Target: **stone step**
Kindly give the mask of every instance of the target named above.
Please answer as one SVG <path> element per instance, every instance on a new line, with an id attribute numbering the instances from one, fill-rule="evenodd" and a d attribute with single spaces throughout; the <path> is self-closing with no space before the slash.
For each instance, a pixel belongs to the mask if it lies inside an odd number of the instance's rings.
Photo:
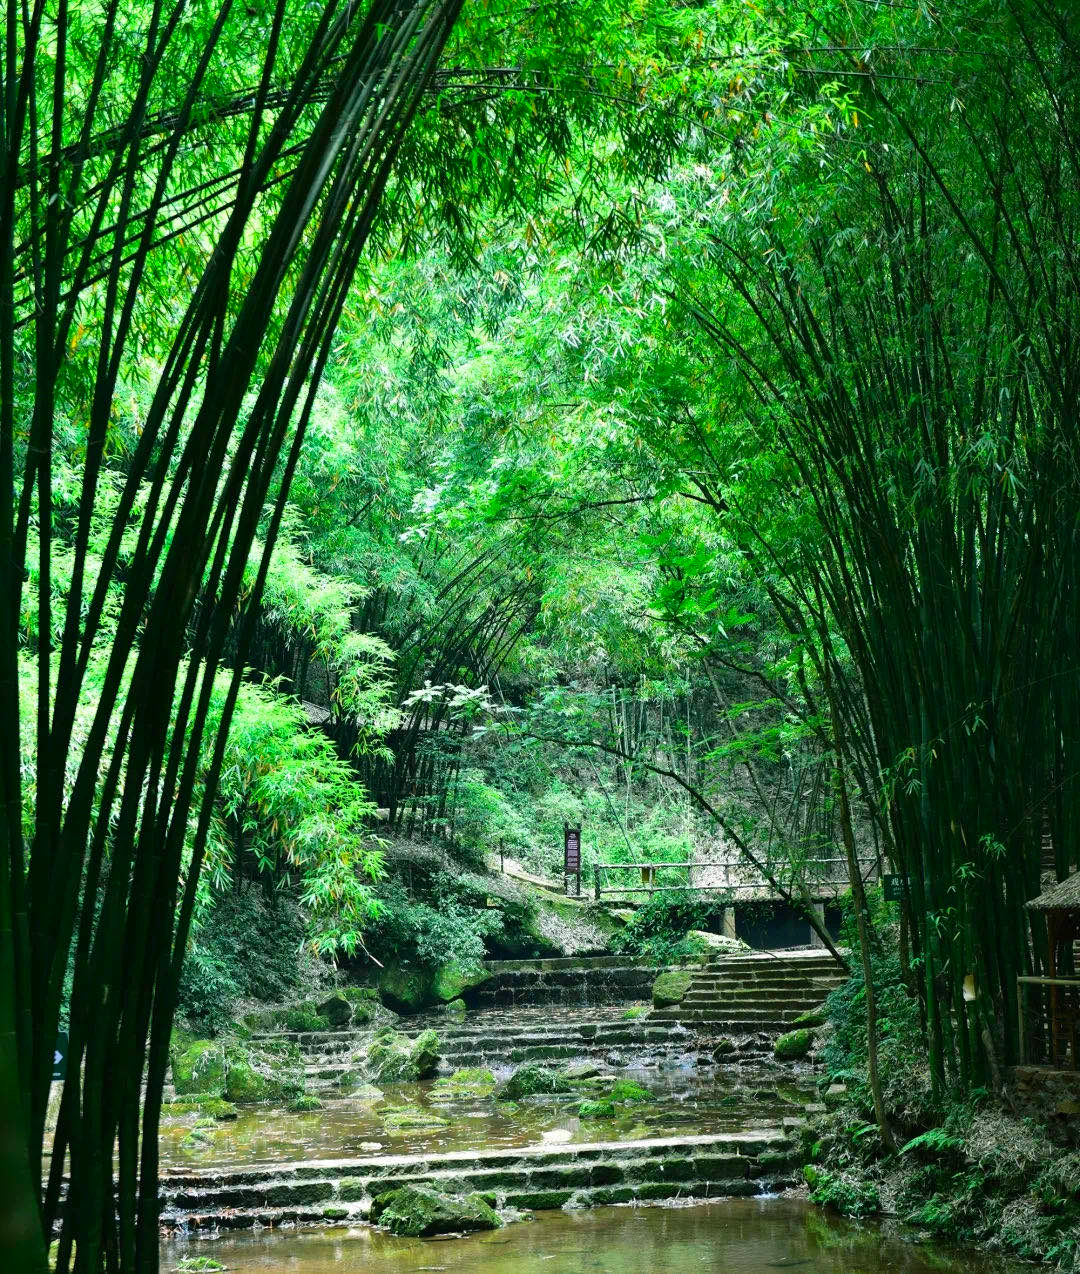
<path id="1" fill-rule="evenodd" d="M 516 960 L 486 960 L 482 962 L 484 968 L 492 975 L 507 973 L 530 972 L 588 971 L 597 970 L 630 968 L 658 973 L 666 966 L 653 966 L 636 962 L 624 956 L 607 955 L 600 956 L 539 958 Z"/>
<path id="2" fill-rule="evenodd" d="M 561 1207 L 573 1197 L 584 1206 L 691 1196 L 704 1198 L 757 1193 L 795 1179 L 798 1161 L 794 1146 L 780 1128 L 749 1133 L 653 1138 L 635 1142 L 602 1143 L 310 1162 L 200 1172 L 187 1170 L 163 1175 L 160 1190 L 163 1224 L 171 1228 L 211 1230 L 295 1221 L 333 1223 L 367 1216 L 372 1195 L 407 1184 L 427 1184 L 463 1192 L 478 1191 L 499 1204 L 540 1210 Z"/>
<path id="3" fill-rule="evenodd" d="M 684 1013 L 714 1013 L 743 1018 L 750 1020 L 757 1018 L 787 1020 L 798 1016 L 803 1010 L 797 1007 L 785 1008 L 775 1005 L 732 1005 L 705 1000 L 691 1003 L 685 1001 L 677 1007 Z"/>
<path id="4" fill-rule="evenodd" d="M 809 991 L 828 990 L 843 984 L 831 979 L 792 979 L 788 980 L 774 979 L 748 980 L 699 977 L 692 980 L 695 985 L 708 986 L 744 991 L 748 993 L 758 993 L 776 990 L 800 989 Z"/>
<path id="5" fill-rule="evenodd" d="M 694 983 L 689 988 L 688 995 L 705 996 L 724 999 L 734 1002 L 767 1002 L 794 999 L 820 1003 L 823 996 L 819 991 L 805 988 L 779 989 L 770 989 L 754 992 L 739 988 L 730 988 L 711 986 L 704 986 Z"/>
<path id="6" fill-rule="evenodd" d="M 842 981 L 844 976 L 835 970 L 817 969 L 732 969 L 714 966 L 708 966 L 699 971 L 698 976 L 752 982 L 757 982 L 772 979 L 788 981 L 801 979 L 810 980 L 819 980 L 823 979 Z"/>
<path id="7" fill-rule="evenodd" d="M 793 1029 L 790 1023 L 779 1021 L 757 1021 L 749 1022 L 720 1017 L 714 1019 L 698 1018 L 684 1023 L 690 1028 L 716 1037 L 722 1035 L 726 1036 L 753 1035 L 773 1040 Z"/>
<path id="8" fill-rule="evenodd" d="M 711 999 L 707 997 L 692 999 L 688 996 L 678 1007 L 685 1011 L 714 1011 L 736 1016 L 746 1016 L 763 1015 L 773 1017 L 794 1017 L 806 1012 L 815 1010 L 817 1006 L 813 1003 L 805 1004 L 794 1002 L 763 1003 L 754 1001 L 743 1003 L 734 1003 Z"/>

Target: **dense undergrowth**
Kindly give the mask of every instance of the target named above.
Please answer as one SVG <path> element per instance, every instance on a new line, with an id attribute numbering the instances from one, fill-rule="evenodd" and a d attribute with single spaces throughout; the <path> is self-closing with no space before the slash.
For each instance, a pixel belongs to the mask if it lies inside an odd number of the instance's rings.
<path id="1" fill-rule="evenodd" d="M 856 973 L 827 999 L 829 1026 L 822 1053 L 826 1074 L 822 1083 L 845 1085 L 843 1099 L 805 1133 L 806 1173 L 813 1201 L 856 1218 L 879 1215 L 897 1219 L 914 1237 L 973 1244 L 1072 1270 L 1080 1269 L 1080 1143 L 1076 1115 L 1047 1116 L 1046 1110 L 1025 1105 L 1008 1076 L 998 1093 L 979 1087 L 961 1098 L 934 1099 L 918 1000 L 905 980 L 896 948 L 898 935 L 879 893 L 873 906 L 881 945 L 872 962 L 879 1010 L 879 1065 L 884 1103 L 897 1149 L 889 1153 L 876 1125 L 867 1071 L 866 998 L 862 973 Z"/>

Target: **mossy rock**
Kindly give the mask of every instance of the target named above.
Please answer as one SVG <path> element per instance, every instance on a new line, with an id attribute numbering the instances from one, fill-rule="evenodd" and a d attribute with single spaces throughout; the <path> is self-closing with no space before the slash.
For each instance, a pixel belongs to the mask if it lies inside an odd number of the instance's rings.
<path id="1" fill-rule="evenodd" d="M 282 1025 L 291 1031 L 300 1032 L 318 1032 L 328 1030 L 332 1024 L 329 1019 L 312 1006 L 304 1005 L 299 1005 L 285 1011 Z"/>
<path id="2" fill-rule="evenodd" d="M 397 1132 L 415 1130 L 439 1130 L 449 1126 L 449 1121 L 436 1113 L 418 1106 L 406 1106 L 390 1109 L 383 1114 L 383 1124 L 388 1132 Z"/>
<path id="3" fill-rule="evenodd" d="M 580 1061 L 571 1063 L 560 1068 L 562 1074 L 573 1084 L 581 1084 L 596 1080 L 603 1076 L 599 1065 L 590 1061 Z"/>
<path id="4" fill-rule="evenodd" d="M 490 973 L 479 963 L 452 961 L 440 967 L 435 973 L 431 987 L 432 993 L 440 1002 L 447 1003 L 459 999 L 468 991 L 480 985 L 489 979 Z"/>
<path id="5" fill-rule="evenodd" d="M 517 1069 L 499 1089 L 497 1095 L 500 1099 L 513 1101 L 539 1094 L 553 1094 L 569 1092 L 572 1088 L 570 1081 L 562 1074 L 536 1063 L 527 1063 Z"/>
<path id="6" fill-rule="evenodd" d="M 648 1006 L 634 1006 L 625 1010 L 621 1015 L 622 1020 L 633 1021 L 646 1017 L 649 1012 Z"/>
<path id="7" fill-rule="evenodd" d="M 796 1028 L 815 1028 L 824 1026 L 827 1020 L 827 1016 L 823 1006 L 816 1009 L 804 1011 L 792 1020 L 792 1026 Z"/>
<path id="8" fill-rule="evenodd" d="M 340 988 L 339 992 L 353 1004 L 368 1003 L 380 1003 L 379 991 L 375 987 L 350 985 Z"/>
<path id="9" fill-rule="evenodd" d="M 774 1043 L 774 1056 L 780 1060 L 795 1060 L 803 1058 L 808 1054 L 813 1042 L 813 1030 L 802 1028 L 784 1034 L 778 1037 Z"/>
<path id="10" fill-rule="evenodd" d="M 399 1021 L 399 1015 L 384 1005 L 376 998 L 375 1000 L 365 999 L 354 1004 L 351 1021 L 352 1026 L 361 1028 L 370 1027 L 381 1029 L 396 1025 Z"/>
<path id="11" fill-rule="evenodd" d="M 369 1077 L 375 1083 L 389 1084 L 415 1081 L 431 1077 L 437 1069 L 439 1057 L 439 1037 L 434 1030 L 425 1030 L 412 1042 L 406 1036 L 390 1028 L 377 1033 L 367 1048 L 366 1066 Z"/>
<path id="12" fill-rule="evenodd" d="M 431 971 L 420 966 L 409 964 L 388 963 L 379 975 L 379 990 L 383 1003 L 397 1012 L 407 1014 L 417 1013 L 431 1003 L 433 998 L 433 976 Z"/>
<path id="13" fill-rule="evenodd" d="M 224 1051 L 220 1043 L 207 1040 L 195 1040 L 172 1058 L 173 1085 L 178 1095 L 196 1094 L 220 1096 L 224 1090 L 226 1069 Z"/>
<path id="14" fill-rule="evenodd" d="M 444 1005 L 443 1012 L 449 1017 L 458 1020 L 463 1020 L 467 1014 L 467 1007 L 465 1002 L 462 998 L 457 998 Z"/>
<path id="15" fill-rule="evenodd" d="M 433 1087 L 430 1094 L 433 1101 L 454 1101 L 483 1099 L 491 1096 L 496 1086 L 496 1080 L 492 1071 L 482 1068 L 462 1068 L 447 1077 L 440 1078 Z"/>
<path id="16" fill-rule="evenodd" d="M 614 1085 L 610 1093 L 610 1100 L 617 1103 L 632 1104 L 654 1100 L 654 1094 L 648 1089 L 630 1080 L 619 1080 Z"/>
<path id="17" fill-rule="evenodd" d="M 303 1094 L 292 1100 L 287 1107 L 290 1112 L 297 1113 L 307 1113 L 322 1109 L 322 1103 L 319 1097 L 313 1094 Z"/>
<path id="18" fill-rule="evenodd" d="M 683 970 L 675 970 L 662 973 L 654 980 L 652 991 L 653 1005 L 658 1008 L 674 1006 L 682 1002 L 693 980 L 693 973 Z"/>
<path id="19" fill-rule="evenodd" d="M 161 1118 L 173 1118 L 195 1113 L 212 1116 L 215 1120 L 224 1121 L 235 1119 L 238 1113 L 235 1105 L 217 1096 L 210 1094 L 197 1094 L 175 1102 L 163 1103 L 161 1110 Z"/>
<path id="20" fill-rule="evenodd" d="M 410 1057 L 417 1079 L 421 1080 L 432 1077 L 437 1070 L 440 1053 L 440 1041 L 437 1032 L 432 1029 L 426 1029 L 411 1044 Z"/>
<path id="21" fill-rule="evenodd" d="M 733 1055 L 738 1051 L 735 1042 L 729 1037 L 721 1037 L 716 1043 L 712 1055 L 715 1061 Z"/>
<path id="22" fill-rule="evenodd" d="M 614 1103 L 609 1100 L 586 1100 L 579 1104 L 577 1114 L 580 1119 L 592 1119 L 613 1118 L 616 1112 Z"/>
<path id="23" fill-rule="evenodd" d="M 396 1235 L 404 1237 L 424 1237 L 439 1234 L 493 1230 L 502 1226 L 498 1214 L 478 1195 L 449 1195 L 428 1186 L 407 1186 L 378 1197 L 373 1208 L 372 1217 Z"/>
<path id="24" fill-rule="evenodd" d="M 304 1093 L 304 1074 L 295 1046 L 289 1047 L 284 1043 L 275 1049 L 232 1047 L 226 1054 L 225 1096 L 231 1101 L 240 1104 L 249 1104 L 263 1101 L 292 1102 Z"/>
<path id="25" fill-rule="evenodd" d="M 336 991 L 317 1005 L 317 1014 L 326 1020 L 332 1029 L 339 1029 L 349 1024 L 353 1017 L 355 1007 L 343 993 Z"/>
<path id="26" fill-rule="evenodd" d="M 346 1207 L 338 1205 L 331 1205 L 323 1208 L 322 1213 L 323 1219 L 330 1221 L 347 1219 L 350 1214 L 350 1210 Z"/>

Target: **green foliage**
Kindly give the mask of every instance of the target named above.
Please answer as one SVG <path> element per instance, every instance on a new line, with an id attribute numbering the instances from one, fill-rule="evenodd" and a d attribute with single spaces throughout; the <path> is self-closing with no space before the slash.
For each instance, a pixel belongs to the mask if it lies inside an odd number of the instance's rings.
<path id="1" fill-rule="evenodd" d="M 878 1011 L 879 1059 L 883 1099 L 889 1118 L 902 1127 L 924 1128 L 940 1108 L 932 1098 L 919 1004 L 904 981 L 898 955 L 885 951 L 871 957 Z M 872 1108 L 866 1068 L 866 998 L 861 968 L 855 966 L 847 982 L 827 997 L 826 1012 L 833 1029 L 826 1037 L 823 1052 L 824 1063 L 832 1073 L 843 1076 L 860 1107 L 869 1112 Z"/>
<path id="2" fill-rule="evenodd" d="M 944 1128 L 939 1127 L 930 1129 L 914 1137 L 900 1148 L 899 1153 L 903 1155 L 916 1150 L 920 1150 L 931 1156 L 939 1156 L 943 1151 L 963 1149 L 964 1143 L 963 1138 L 950 1133 Z"/>
<path id="3" fill-rule="evenodd" d="M 405 1186 L 377 1197 L 372 1217 L 398 1236 L 419 1237 L 445 1233 L 456 1233 L 498 1229 L 502 1223 L 497 1213 L 476 1193 L 466 1196 L 446 1195 L 431 1186 Z"/>
<path id="4" fill-rule="evenodd" d="M 856 1179 L 809 1165 L 804 1170 L 805 1177 L 811 1188 L 810 1198 L 815 1203 L 833 1208 L 842 1213 L 854 1217 L 863 1217 L 877 1214 L 881 1209 L 881 1200 L 876 1187 Z"/>
<path id="5" fill-rule="evenodd" d="M 703 941 L 689 936 L 690 930 L 707 930 L 723 904 L 702 900 L 701 896 L 688 890 L 655 894 L 636 910 L 628 924 L 613 936 L 612 945 L 615 949 L 656 964 L 668 964 L 701 958 L 706 949 Z"/>
<path id="6" fill-rule="evenodd" d="M 294 1113 L 309 1113 L 322 1109 L 322 1100 L 314 1094 L 304 1094 L 295 1098 L 288 1103 L 287 1109 Z"/>
<path id="7" fill-rule="evenodd" d="M 349 765 L 340 759 L 328 737 L 307 727 L 301 707 L 266 685 L 244 683 L 230 724 L 227 749 L 218 790 L 225 825 L 207 852 L 203 909 L 213 901 L 209 888 L 225 889 L 234 860 L 233 844 L 239 839 L 258 870 L 280 881 L 294 871 L 300 879 L 300 896 L 312 922 L 311 944 L 321 955 L 352 954 L 359 946 L 361 931 L 374 912 L 369 885 L 383 870 L 379 843 L 366 826 L 374 808 Z"/>
<path id="8" fill-rule="evenodd" d="M 211 919 L 203 925 L 185 959 L 180 988 L 179 1011 L 192 1028 L 218 1034 L 228 1028 L 234 1015 L 234 1000 L 252 998 L 270 1002 L 287 1000 L 298 985 L 301 967 L 300 954 L 306 931 L 304 918 L 291 901 L 248 886 L 217 897 Z"/>
<path id="9" fill-rule="evenodd" d="M 447 871 L 436 870 L 414 887 L 419 898 L 413 897 L 400 880 L 389 879 L 379 888 L 377 910 L 367 941 L 373 953 L 387 961 L 409 964 L 432 971 L 448 964 L 457 964 L 464 968 L 475 967 L 486 955 L 485 941 L 502 930 L 505 920 L 499 910 L 485 908 L 485 895 L 469 882 Z"/>

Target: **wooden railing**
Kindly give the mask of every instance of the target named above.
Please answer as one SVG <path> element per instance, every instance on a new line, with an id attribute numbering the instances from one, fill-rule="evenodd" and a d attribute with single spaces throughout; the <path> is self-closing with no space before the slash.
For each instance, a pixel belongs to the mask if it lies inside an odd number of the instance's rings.
<path id="1" fill-rule="evenodd" d="M 755 893 L 771 888 L 763 876 L 755 881 L 729 879 L 731 868 L 738 868 L 745 875 L 747 866 L 741 860 L 737 862 L 717 862 L 701 861 L 594 864 L 594 896 L 598 900 L 605 894 L 650 893 L 665 891 L 692 889 L 696 892 L 718 892 L 731 894 L 734 900 L 741 891 Z M 811 880 L 820 883 L 843 885 L 847 883 L 847 863 L 845 858 L 832 857 L 808 860 L 806 866 L 810 868 L 840 865 L 842 870 L 834 877 L 825 872 L 811 875 Z M 602 882 L 604 873 L 640 872 L 640 884 L 622 884 L 605 887 Z M 656 884 L 656 872 L 678 868 L 688 872 L 686 884 Z M 709 884 L 693 884 L 693 871 L 706 871 L 712 874 L 723 871 L 725 876 L 723 883 Z M 876 862 L 870 865 L 876 868 Z"/>

